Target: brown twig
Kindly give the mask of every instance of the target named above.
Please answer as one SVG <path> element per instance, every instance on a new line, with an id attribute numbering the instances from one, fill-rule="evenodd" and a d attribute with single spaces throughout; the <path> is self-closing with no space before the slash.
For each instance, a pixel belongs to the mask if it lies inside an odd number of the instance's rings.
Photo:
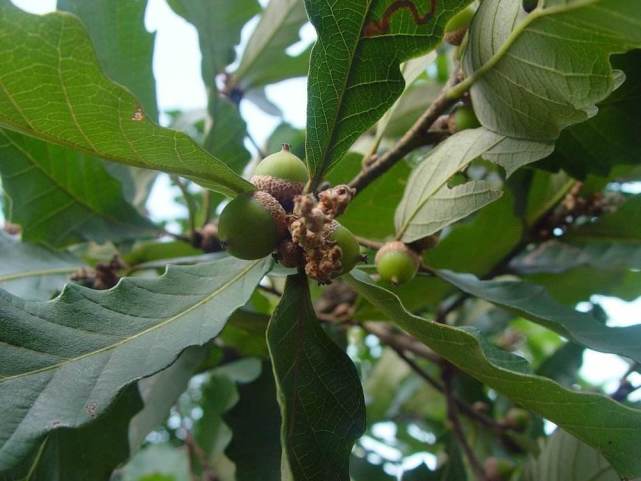
<path id="1" fill-rule="evenodd" d="M 356 236 L 356 238 L 359 244 L 363 246 L 371 249 L 376 250 L 380 249 L 384 244 L 384 243 L 373 240 L 358 236 Z"/>
<path id="2" fill-rule="evenodd" d="M 454 73 L 438 96 L 410 129 L 403 136 L 394 147 L 371 163 L 365 162 L 361 172 L 348 184 L 357 190 L 357 194 L 361 191 L 378 177 L 388 170 L 397 162 L 417 147 L 431 143 L 438 139 L 442 139 L 443 135 L 441 131 L 430 132 L 430 129 L 445 111 L 455 104 L 457 100 L 447 96 L 448 90 L 461 80 L 457 68 Z"/>
<path id="3" fill-rule="evenodd" d="M 460 422 L 458 404 L 454 395 L 452 383 L 454 371 L 454 367 L 450 363 L 445 363 L 443 367 L 442 375 L 444 391 L 447 403 L 447 415 L 452 427 L 452 431 L 468 460 L 470 466 L 477 478 L 481 481 L 488 481 L 485 475 L 485 471 L 480 461 L 467 441 L 463 428 Z"/>

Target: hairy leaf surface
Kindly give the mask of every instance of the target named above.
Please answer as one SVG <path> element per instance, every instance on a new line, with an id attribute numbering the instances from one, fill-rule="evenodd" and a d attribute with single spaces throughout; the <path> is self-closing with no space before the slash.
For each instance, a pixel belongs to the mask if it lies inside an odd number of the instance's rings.
<path id="1" fill-rule="evenodd" d="M 0 404 L 4 407 L 0 414 L 0 473 L 16 465 L 33 449 L 46 433 L 57 428 L 82 426 L 102 414 L 119 391 L 136 380 L 151 375 L 172 363 L 181 351 L 192 345 L 202 344 L 218 334 L 233 311 L 244 304 L 271 264 L 268 260 L 246 262 L 230 258 L 224 258 L 214 262 L 190 267 L 170 267 L 163 277 L 156 279 L 124 278 L 113 290 L 95 291 L 75 285 L 68 285 L 56 300 L 48 302 L 27 302 L 0 290 Z"/>

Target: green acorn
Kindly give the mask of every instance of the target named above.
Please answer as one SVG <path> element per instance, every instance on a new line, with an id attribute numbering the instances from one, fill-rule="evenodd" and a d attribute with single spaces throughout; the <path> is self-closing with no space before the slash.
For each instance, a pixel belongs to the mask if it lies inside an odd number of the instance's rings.
<path id="1" fill-rule="evenodd" d="M 446 25 L 444 31 L 444 40 L 451 45 L 458 46 L 462 43 L 464 37 L 474 16 L 476 9 L 471 5 L 470 5 L 453 16 Z"/>
<path id="2" fill-rule="evenodd" d="M 418 255 L 403 243 L 398 241 L 393 241 L 385 244 L 376 254 L 375 261 L 377 271 L 382 280 L 398 285 L 412 280 L 417 273 L 420 262 Z"/>
<path id="3" fill-rule="evenodd" d="M 240 194 L 227 205 L 220 216 L 218 227 L 218 235 L 220 240 L 231 255 L 243 259 L 259 259 L 268 255 L 275 250 L 280 240 L 285 236 L 287 231 L 286 214 L 279 202 L 267 193 L 258 191 L 256 192 Z"/>
<path id="4" fill-rule="evenodd" d="M 298 157 L 289 151 L 290 148 L 288 144 L 283 144 L 281 151 L 270 155 L 263 159 L 256 167 L 250 181 L 256 186 L 258 190 L 266 192 L 283 204 L 289 206 L 295 196 L 301 194 L 308 179 L 308 172 L 305 163 Z"/>
<path id="5" fill-rule="evenodd" d="M 473 109 L 469 106 L 465 105 L 460 105 L 450 116 L 448 122 L 448 126 L 451 133 L 455 133 L 464 130 L 480 127 L 481 125 Z"/>
<path id="6" fill-rule="evenodd" d="M 345 227 L 336 221 L 333 221 L 330 230 L 330 239 L 335 242 L 337 246 L 341 248 L 341 268 L 339 272 L 335 274 L 335 277 L 345 274 L 351 271 L 362 259 L 360 252 L 360 246 L 355 236 Z"/>

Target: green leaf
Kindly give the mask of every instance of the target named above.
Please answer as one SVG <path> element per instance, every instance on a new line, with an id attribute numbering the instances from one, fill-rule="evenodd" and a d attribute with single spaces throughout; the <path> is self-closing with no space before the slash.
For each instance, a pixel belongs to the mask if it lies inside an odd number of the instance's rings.
<path id="1" fill-rule="evenodd" d="M 83 266 L 82 262 L 73 256 L 65 253 L 53 252 L 38 246 L 34 246 L 14 239 L 0 231 L 0 286 L 12 294 L 27 299 L 49 299 L 58 290 L 62 288 L 71 274 L 76 270 Z"/>
<path id="2" fill-rule="evenodd" d="M 464 70 L 469 79 L 459 87 L 463 89 L 473 82 L 471 93 L 476 113 L 483 126 L 494 132 L 515 138 L 548 141 L 558 138 L 562 129 L 588 119 L 596 114 L 595 104 L 606 98 L 624 80 L 619 72 L 614 72 L 609 62 L 609 54 L 627 51 L 641 45 L 640 13 L 635 2 L 618 0 L 568 0 L 540 1 L 538 7 L 529 14 L 522 9 L 522 2 L 510 0 L 489 0 L 481 4 L 474 18 L 469 34 L 469 41 L 464 58 Z"/>
<path id="3" fill-rule="evenodd" d="M 471 331 L 429 321 L 407 312 L 396 296 L 384 289 L 375 285 L 364 272 L 356 270 L 346 280 L 360 295 L 385 312 L 402 328 L 462 370 L 523 406 L 547 418 L 585 442 L 598 449 L 622 475 L 633 476 L 641 474 L 641 460 L 638 455 L 638 447 L 641 440 L 641 412 L 626 407 L 602 395 L 568 390 L 549 379 L 527 374 L 524 360 L 495 348 Z"/>
<path id="4" fill-rule="evenodd" d="M 205 359 L 208 351 L 206 347 L 198 346 L 192 346 L 183 351 L 172 365 L 157 373 L 138 382 L 138 388 L 144 404 L 143 408 L 131 421 L 129 428 L 129 443 L 133 451 L 137 450 L 142 444 L 148 434 L 159 426 L 166 419 L 171 407 L 175 404 L 180 395 L 184 392 L 190 379 Z"/>
<path id="5" fill-rule="evenodd" d="M 310 169 L 313 187 L 318 185 L 325 172 L 341 158 L 355 140 L 387 111 L 404 90 L 404 81 L 399 66 L 402 62 L 430 51 L 440 42 L 444 26 L 451 16 L 468 4 L 470 0 L 446 0 L 430 3 L 421 1 L 399 2 L 395 0 L 378 0 L 367 2 L 351 0 L 337 4 L 326 0 L 305 0 L 309 17 L 318 34 L 318 40 L 312 51 L 308 87 L 306 159 Z"/>
<path id="6" fill-rule="evenodd" d="M 585 349 L 577 344 L 569 342 L 563 345 L 555 351 L 552 355 L 545 359 L 536 372 L 538 375 L 547 377 L 556 381 L 561 385 L 569 387 L 575 384 L 581 367 L 583 362 L 583 354 Z"/>
<path id="7" fill-rule="evenodd" d="M 293 77 L 306 76 L 309 63 L 309 48 L 296 56 L 291 56 L 286 53 L 286 49 L 291 45 L 299 41 L 299 30 L 308 20 L 302 0 L 271 0 L 263 12 L 259 22 L 248 41 L 237 69 L 232 74 L 232 84 L 244 92 L 253 89 Z"/>
<path id="8" fill-rule="evenodd" d="M 109 78 L 128 88 L 140 102 L 146 115 L 153 120 L 157 120 L 156 85 L 152 66 L 153 60 L 155 33 L 148 32 L 145 28 L 144 16 L 148 0 L 131 0 L 124 2 L 117 0 L 93 0 L 89 2 L 81 0 L 57 0 L 57 9 L 69 12 L 79 17 L 87 29 L 95 49 L 101 68 Z"/>
<path id="9" fill-rule="evenodd" d="M 630 219 L 637 219 L 641 212 L 641 196 L 634 196 L 628 200 L 615 211 L 604 215 L 598 218 L 598 220 L 592 223 L 585 224 L 578 228 L 569 232 L 568 238 L 572 240 L 585 241 L 620 242 L 638 243 L 641 239 L 641 225 L 637 222 L 630 222 Z"/>
<path id="10" fill-rule="evenodd" d="M 54 13 L 42 16 L 28 14 L 11 5 L 8 0 L 2 0 L 0 7 L 0 126 L 51 142 L 68 146 L 105 159 L 136 166 L 180 174 L 190 178 L 209 188 L 230 195 L 252 190 L 252 186 L 221 162 L 205 152 L 186 135 L 157 126 L 146 117 L 139 102 L 123 88 L 107 79 L 102 72 L 85 29 L 77 18 L 63 13 Z"/>
<path id="11" fill-rule="evenodd" d="M 444 270 L 435 272 L 441 278 L 468 294 L 481 298 L 498 306 L 503 307 L 552 330 L 565 337 L 597 351 L 617 354 L 628 357 L 638 362 L 641 361 L 641 325 L 625 327 L 607 327 L 590 314 L 578 311 L 558 303 L 550 296 L 544 287 L 520 281 L 482 281 L 470 274 L 460 274 Z"/>
<path id="12" fill-rule="evenodd" d="M 344 352 L 336 346 L 322 329 L 313 309 L 306 277 L 301 275 L 287 277 L 284 294 L 270 322 L 268 329 L 268 344 L 273 364 L 282 416 L 281 441 L 283 448 L 283 479 L 295 481 L 325 480 L 349 481 L 349 459 L 354 442 L 365 431 L 365 409 L 361 385 L 354 365 Z"/>
<path id="13" fill-rule="evenodd" d="M 276 388 L 273 373 L 269 363 L 264 362 L 259 378 L 248 384 L 238 386 L 239 401 L 232 409 L 226 412 L 223 418 L 232 431 L 232 438 L 224 453 L 236 464 L 236 481 L 281 481 L 280 415 L 279 407 L 276 398 Z"/>
<path id="14" fill-rule="evenodd" d="M 614 67 L 623 71 L 627 77 L 624 84 L 598 105 L 599 110 L 597 115 L 585 122 L 574 125 L 563 131 L 556 144 L 555 152 L 543 162 L 545 166 L 552 166 L 556 169 L 562 168 L 577 178 L 584 178 L 590 173 L 605 176 L 609 174 L 613 166 L 621 164 L 638 165 L 641 157 L 641 148 L 638 141 L 638 133 L 641 129 L 641 98 L 638 93 L 641 88 L 641 51 L 636 50 L 620 56 L 615 56 L 611 59 Z"/>
<path id="15" fill-rule="evenodd" d="M 462 131 L 443 142 L 426 157 L 413 172 L 406 186 L 403 198 L 398 206 L 395 217 L 396 233 L 398 238 L 405 242 L 411 242 L 430 235 L 477 210 L 498 198 L 501 194 L 497 187 L 485 181 L 475 181 L 449 188 L 447 182 L 454 174 L 466 168 L 472 161 L 481 156 L 504 167 L 509 174 L 519 167 L 549 154 L 549 145 L 511 139 L 497 135 L 483 128 Z"/>
<path id="16" fill-rule="evenodd" d="M 215 262 L 189 267 L 170 267 L 163 277 L 155 279 L 125 278 L 115 288 L 108 291 L 95 291 L 75 285 L 68 285 L 54 302 L 27 302 L 0 290 L 0 403 L 3 407 L 0 417 L 0 472 L 12 467 L 28 455 L 48 432 L 59 427 L 79 427 L 101 415 L 121 389 L 138 379 L 153 374 L 171 364 L 182 350 L 192 345 L 201 345 L 218 334 L 233 311 L 246 303 L 255 287 L 272 263 L 268 260 L 246 262 L 225 257 Z"/>
<path id="17" fill-rule="evenodd" d="M 480 210 L 469 222 L 464 222 L 454 225 L 444 235 L 433 249 L 429 249 L 424 255 L 425 262 L 432 267 L 449 269 L 455 271 L 463 271 L 482 276 L 489 272 L 519 244 L 523 231 L 521 220 L 514 214 L 514 197 L 507 189 L 502 198 Z"/>
<path id="18" fill-rule="evenodd" d="M 238 107 L 228 99 L 221 96 L 214 91 L 210 93 L 208 111 L 212 123 L 204 140 L 204 146 L 214 156 L 221 159 L 237 173 L 241 174 L 252 156 L 245 146 L 244 141 L 247 135 L 246 124 L 240 114 Z"/>
<path id="19" fill-rule="evenodd" d="M 621 478 L 598 451 L 580 441 L 566 432 L 559 429 L 548 439 L 538 458 L 530 460 L 524 469 L 523 481 L 619 481 Z"/>
<path id="20" fill-rule="evenodd" d="M 79 429 L 71 429 L 63 428 L 52 431 L 41 444 L 33 458 L 24 469 L 23 475 L 15 474 L 10 479 L 24 479 L 24 481 L 109 481 L 113 470 L 129 457 L 129 446 L 127 435 L 129 421 L 142 406 L 139 394 L 134 384 L 125 389 L 102 417 Z"/>
<path id="21" fill-rule="evenodd" d="M 231 346 L 244 356 L 253 357 L 259 357 L 268 358 L 268 353 L 265 337 L 266 331 L 269 319 L 267 315 L 251 311 L 245 308 L 241 308 L 234 313 L 229 320 L 220 336 L 225 346 Z"/>
<path id="22" fill-rule="evenodd" d="M 152 224 L 141 216 L 136 209 L 124 199 L 120 183 L 108 174 L 102 162 L 81 153 L 16 133 L 0 130 L 0 172 L 5 192 L 9 198 L 8 219 L 22 226 L 24 240 L 56 247 L 87 241 L 117 241 L 152 235 L 156 232 Z"/>

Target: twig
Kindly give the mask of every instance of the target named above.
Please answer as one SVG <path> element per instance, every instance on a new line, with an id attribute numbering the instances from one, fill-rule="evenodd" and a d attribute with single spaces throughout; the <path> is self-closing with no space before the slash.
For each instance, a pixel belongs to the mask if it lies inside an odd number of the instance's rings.
<path id="1" fill-rule="evenodd" d="M 357 194 L 378 177 L 388 170 L 397 162 L 413 150 L 421 145 L 426 145 L 427 141 L 442 137 L 442 133 L 429 132 L 430 127 L 438 120 L 443 113 L 458 101 L 447 96 L 447 92 L 459 82 L 458 68 L 450 78 L 441 92 L 429 107 L 410 129 L 403 136 L 394 147 L 370 164 L 365 163 L 360 173 L 348 184 L 357 190 Z"/>
<path id="2" fill-rule="evenodd" d="M 172 175 L 171 177 L 178 187 L 179 188 L 184 199 L 188 210 L 189 224 L 190 231 L 191 233 L 195 232 L 196 228 L 196 222 L 195 218 L 196 212 L 196 208 L 193 202 L 191 195 L 188 190 L 187 187 L 178 176 Z"/>
<path id="3" fill-rule="evenodd" d="M 260 284 L 259 284 L 258 288 L 272 295 L 279 297 L 283 295 L 283 293 L 271 286 L 267 286 Z"/>
<path id="4" fill-rule="evenodd" d="M 356 238 L 359 244 L 363 246 L 371 249 L 376 250 L 380 249 L 384 244 L 381 242 L 376 241 L 362 237 L 358 236 L 356 236 Z"/>
<path id="5" fill-rule="evenodd" d="M 404 359 L 406 358 L 405 351 L 410 352 L 417 356 L 428 360 L 437 363 L 441 362 L 441 358 L 426 346 L 410 336 L 399 332 L 396 332 L 385 324 L 372 322 L 367 322 L 361 325 L 365 331 L 378 337 L 381 342 L 390 347 Z"/>
<path id="6" fill-rule="evenodd" d="M 455 399 L 452 384 L 453 366 L 447 362 L 443 367 L 442 379 L 443 379 L 444 392 L 447 403 L 447 415 L 452 427 L 452 431 L 459 444 L 464 452 L 475 475 L 481 481 L 488 481 L 485 475 L 484 468 L 471 447 L 468 443 L 459 418 L 459 414 L 458 405 Z"/>
<path id="7" fill-rule="evenodd" d="M 247 129 L 246 134 L 246 135 L 249 140 L 255 148 L 259 157 L 262 161 L 266 156 L 265 152 L 263 150 L 259 145 L 252 135 L 251 135 L 249 131 Z"/>

